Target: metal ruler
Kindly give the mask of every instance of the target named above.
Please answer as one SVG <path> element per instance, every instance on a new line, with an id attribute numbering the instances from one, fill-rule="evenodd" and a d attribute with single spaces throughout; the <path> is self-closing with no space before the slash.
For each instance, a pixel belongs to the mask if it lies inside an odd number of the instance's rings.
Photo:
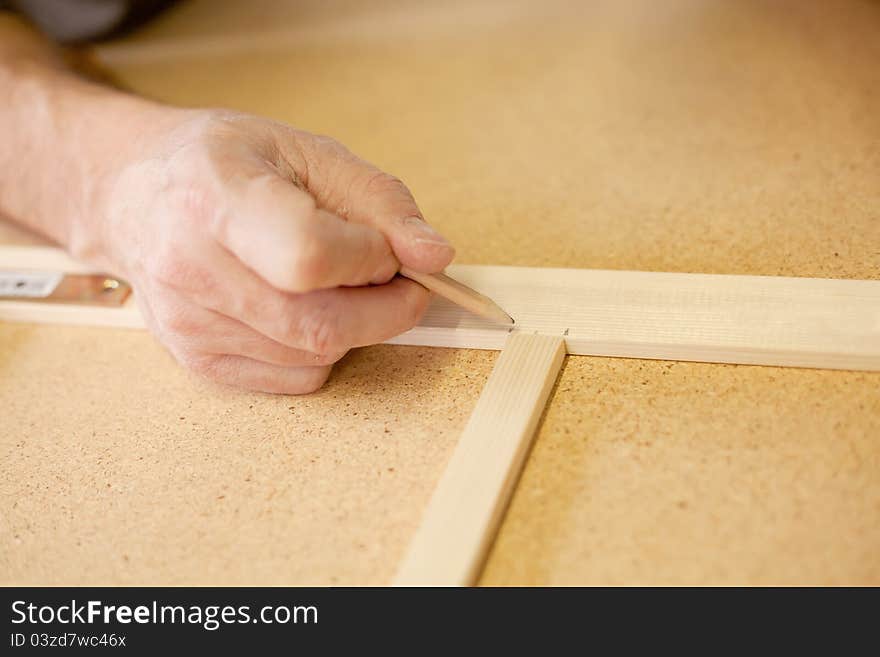
<path id="1" fill-rule="evenodd" d="M 102 306 L 121 306 L 132 290 L 127 283 L 117 278 L 101 274 L 67 274 L 51 271 L 25 270 L 0 270 L 0 300 L 32 301 L 39 302 L 80 304 Z"/>

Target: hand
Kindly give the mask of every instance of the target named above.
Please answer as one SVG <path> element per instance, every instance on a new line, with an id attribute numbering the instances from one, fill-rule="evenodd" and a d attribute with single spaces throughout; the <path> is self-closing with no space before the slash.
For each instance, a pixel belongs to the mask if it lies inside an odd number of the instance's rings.
<path id="1" fill-rule="evenodd" d="M 426 273 L 441 271 L 455 256 L 452 247 L 424 222 L 412 195 L 402 183 L 353 155 L 337 142 L 264 119 L 229 112 L 166 110 L 168 114 L 150 123 L 150 135 L 124 146 L 95 192 L 94 208 L 71 235 L 73 249 L 124 276 L 131 283 L 148 326 L 183 366 L 217 382 L 275 393 L 307 393 L 321 387 L 334 363 L 351 348 L 381 342 L 416 325 L 430 297 L 420 285 L 395 276 L 401 264 Z"/>

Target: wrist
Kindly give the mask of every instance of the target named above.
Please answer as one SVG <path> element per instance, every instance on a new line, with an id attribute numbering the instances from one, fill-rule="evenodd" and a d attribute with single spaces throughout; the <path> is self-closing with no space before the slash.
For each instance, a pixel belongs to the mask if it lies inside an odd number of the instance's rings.
<path id="1" fill-rule="evenodd" d="M 133 153 L 175 110 L 81 79 L 60 67 L 29 59 L 12 59 L 0 64 L 0 95 L 10 99 L 0 109 L 0 169 L 5 173 L 0 179 L 0 211 L 62 244 L 79 257 L 96 263 L 104 260 L 103 198 L 115 175 Z"/>
<path id="2" fill-rule="evenodd" d="M 136 188 L 121 189 L 120 181 L 133 166 L 149 160 L 162 133 L 179 120 L 182 111 L 114 90 L 93 85 L 87 97 L 80 97 L 75 102 L 77 110 L 62 134 L 63 150 L 69 167 L 67 173 L 59 171 L 60 176 L 70 175 L 62 196 L 70 190 L 79 200 L 65 217 L 57 216 L 53 219 L 67 232 L 61 240 L 71 253 L 82 260 L 99 264 L 120 273 L 116 268 L 121 261 L 115 247 L 123 230 L 119 224 L 123 213 L 126 219 L 139 220 L 136 209 L 141 190 Z M 128 211 L 120 214 L 121 207 Z"/>

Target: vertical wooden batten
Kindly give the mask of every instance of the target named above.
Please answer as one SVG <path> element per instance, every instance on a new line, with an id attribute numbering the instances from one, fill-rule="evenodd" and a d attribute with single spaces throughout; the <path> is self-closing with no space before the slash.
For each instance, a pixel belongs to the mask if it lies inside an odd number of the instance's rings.
<path id="1" fill-rule="evenodd" d="M 438 585 L 470 585 L 474 582 L 522 468 L 540 418 L 563 362 L 565 351 L 563 338 L 521 333 L 511 333 L 506 343 L 436 489 L 394 581 L 399 586 Z"/>

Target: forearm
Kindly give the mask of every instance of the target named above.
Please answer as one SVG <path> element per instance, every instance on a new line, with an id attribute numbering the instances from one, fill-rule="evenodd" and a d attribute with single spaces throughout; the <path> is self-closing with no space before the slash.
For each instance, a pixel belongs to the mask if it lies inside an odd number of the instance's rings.
<path id="1" fill-rule="evenodd" d="M 128 147 L 148 131 L 160 109 L 158 105 L 81 78 L 67 68 L 52 46 L 15 18 L 0 13 L 0 98 L 4 99 L 0 106 L 0 212 L 64 245 L 82 257 L 89 259 L 96 244 L 88 233 L 97 229 L 90 215 L 97 206 L 94 198 L 103 192 Z"/>

